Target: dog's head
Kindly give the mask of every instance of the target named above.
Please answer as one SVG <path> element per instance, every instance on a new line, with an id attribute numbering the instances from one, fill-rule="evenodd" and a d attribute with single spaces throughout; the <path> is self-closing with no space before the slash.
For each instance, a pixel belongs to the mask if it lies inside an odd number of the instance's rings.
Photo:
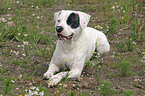
<path id="1" fill-rule="evenodd" d="M 54 19 L 56 23 L 55 24 L 56 32 L 59 40 L 72 40 L 72 38 L 78 37 L 81 33 L 80 34 L 81 30 L 83 30 L 86 26 L 87 28 L 87 25 L 90 19 L 90 15 L 87 14 L 83 12 L 78 11 L 62 10 L 63 11 L 56 12 L 54 15 Z"/>

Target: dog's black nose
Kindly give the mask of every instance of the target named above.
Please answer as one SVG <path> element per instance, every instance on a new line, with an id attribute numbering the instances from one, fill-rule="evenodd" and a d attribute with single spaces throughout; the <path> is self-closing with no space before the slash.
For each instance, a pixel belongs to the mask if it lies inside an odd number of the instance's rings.
<path id="1" fill-rule="evenodd" d="M 57 32 L 59 33 L 63 31 L 63 27 L 61 26 L 57 26 L 56 29 Z"/>

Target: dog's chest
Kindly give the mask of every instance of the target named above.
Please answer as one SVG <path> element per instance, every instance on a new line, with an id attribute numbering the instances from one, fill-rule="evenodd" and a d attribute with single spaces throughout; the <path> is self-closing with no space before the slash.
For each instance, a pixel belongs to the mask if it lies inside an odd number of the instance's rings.
<path id="1" fill-rule="evenodd" d="M 70 52 L 67 50 L 64 51 L 66 52 L 63 52 L 59 58 L 61 62 L 61 64 L 66 66 L 69 67 L 72 65 L 73 65 L 75 58 L 76 55 L 75 52 Z"/>

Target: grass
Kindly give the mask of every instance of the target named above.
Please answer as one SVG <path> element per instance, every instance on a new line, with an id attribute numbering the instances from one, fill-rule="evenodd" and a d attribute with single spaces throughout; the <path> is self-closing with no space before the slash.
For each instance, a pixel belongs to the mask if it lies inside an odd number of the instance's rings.
<path id="1" fill-rule="evenodd" d="M 143 15 L 145 11 L 143 0 L 121 0 L 117 1 L 103 0 L 102 1 L 98 0 L 70 0 L 66 1 L 60 0 L 26 0 L 22 1 L 14 0 L 0 0 L 0 90 L 0 94 L 10 96 L 22 95 L 29 94 L 29 91 L 25 91 L 25 89 L 35 91 L 30 87 L 35 86 L 40 89 L 37 93 L 44 92 L 43 96 L 47 96 L 47 94 L 61 96 L 59 95 L 80 96 L 133 96 L 137 94 L 139 96 L 143 96 L 145 90 L 144 86 L 145 86 L 144 76 L 145 70 L 145 33 L 144 28 L 145 28 Z M 53 53 L 55 49 L 55 45 L 57 40 L 57 36 L 55 36 L 54 29 L 55 31 L 54 25 L 53 14 L 60 10 L 66 10 L 64 9 L 73 10 L 77 10 L 85 12 L 91 15 L 91 19 L 88 26 L 90 26 L 105 33 L 108 39 L 111 46 L 111 52 L 106 56 L 102 62 L 95 66 L 91 66 L 95 61 L 89 63 L 84 69 L 81 76 L 81 81 L 73 81 L 66 79 L 55 87 L 48 88 L 46 81 L 42 80 L 43 74 L 47 69 Z"/>

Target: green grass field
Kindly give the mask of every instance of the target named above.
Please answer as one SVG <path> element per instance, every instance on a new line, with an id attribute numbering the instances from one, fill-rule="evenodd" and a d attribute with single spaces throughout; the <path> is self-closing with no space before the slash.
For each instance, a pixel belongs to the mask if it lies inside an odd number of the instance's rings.
<path id="1" fill-rule="evenodd" d="M 35 95 L 44 96 L 145 96 L 145 26 L 144 24 L 145 4 L 144 0 L 89 0 L 24 0 L 0 0 L 0 96 L 37 96 Z M 77 81 L 69 80 L 65 77 L 58 85 L 51 88 L 47 85 L 47 80 L 42 80 L 44 72 L 46 72 L 47 68 L 52 56 L 57 40 L 57 36 L 55 36 L 55 32 L 53 16 L 55 12 L 59 11 L 62 10 L 77 10 L 85 12 L 91 15 L 91 19 L 88 26 L 92 27 L 104 32 L 108 39 L 111 46 L 110 53 L 106 56 L 102 62 L 95 66 L 91 66 L 93 62 L 88 62 L 83 71 L 81 77 L 81 81 Z"/>

